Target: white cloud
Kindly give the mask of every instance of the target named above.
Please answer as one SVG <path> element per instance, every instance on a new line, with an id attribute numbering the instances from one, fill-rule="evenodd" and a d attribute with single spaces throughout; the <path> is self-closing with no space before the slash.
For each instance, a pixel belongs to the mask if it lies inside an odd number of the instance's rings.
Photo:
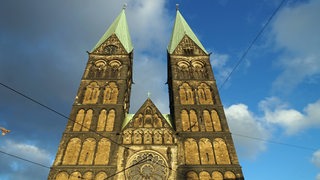
<path id="1" fill-rule="evenodd" d="M 221 83 L 222 83 L 223 80 L 225 80 L 231 71 L 231 67 L 228 67 L 227 64 L 230 58 L 228 54 L 224 54 L 214 53 L 215 54 L 211 55 L 211 63 L 212 67 L 214 70 L 215 77 L 218 82 Z"/>
<path id="2" fill-rule="evenodd" d="M 23 179 L 27 180 L 36 179 L 46 179 L 49 171 L 50 170 L 43 167 L 8 156 L 3 155 L 2 159 L 0 162 L 1 171 L 0 169 L 0 179 L 4 178 L 5 179 Z M 0 149 L 8 153 L 37 163 L 42 164 L 46 166 L 51 166 L 52 156 L 49 152 L 34 145 L 29 144 L 25 143 L 20 143 L 8 140 L 1 144 Z"/>
<path id="3" fill-rule="evenodd" d="M 314 152 L 312 157 L 311 160 L 312 163 L 319 168 L 320 168 L 320 149 L 318 150 L 315 152 Z M 318 175 L 317 173 L 316 180 L 320 180 L 320 172 Z"/>
<path id="4" fill-rule="evenodd" d="M 283 92 L 283 88 L 289 91 L 305 80 L 313 79 L 316 76 L 320 74 L 320 53 L 319 49 L 320 45 L 320 38 L 319 34 L 320 30 L 320 25 L 318 22 L 320 18 L 320 0 L 310 0 L 305 3 L 295 4 L 293 6 L 289 6 L 280 11 L 272 26 L 272 32 L 275 38 L 276 45 L 283 50 L 284 53 L 281 58 L 278 64 L 283 70 L 283 71 L 273 84 L 274 90 Z"/>
<path id="5" fill-rule="evenodd" d="M 291 135 L 301 131 L 307 128 L 320 126 L 320 121 L 318 117 L 320 117 L 320 100 L 309 104 L 303 109 L 303 113 L 295 109 L 291 108 L 287 104 L 283 102 L 279 99 L 275 97 L 270 97 L 260 102 L 259 106 L 264 113 L 264 118 L 266 122 L 277 125 L 282 126 L 285 130 L 286 134 Z"/>
<path id="6" fill-rule="evenodd" d="M 320 149 L 315 152 L 313 154 L 311 161 L 313 164 L 320 168 Z"/>
<path id="7" fill-rule="evenodd" d="M 252 137 L 261 139 L 268 140 L 270 136 L 270 134 L 267 128 L 253 113 L 249 111 L 248 107 L 244 104 L 236 104 L 225 108 L 225 111 L 231 131 L 235 140 L 235 144 L 238 145 L 238 150 L 237 148 L 239 154 L 246 157 L 253 158 L 266 149 L 266 145 L 264 141 L 257 141 L 253 139 L 247 137 Z"/>
<path id="8" fill-rule="evenodd" d="M 169 25 L 167 9 L 166 10 L 165 5 L 166 1 L 164 0 L 146 1 L 142 0 L 133 0 L 129 2 L 127 10 L 127 15 L 130 31 L 133 38 L 135 49 L 139 51 L 146 50 L 161 52 L 163 53 L 166 47 L 170 37 L 169 34 L 169 30 L 172 25 Z"/>

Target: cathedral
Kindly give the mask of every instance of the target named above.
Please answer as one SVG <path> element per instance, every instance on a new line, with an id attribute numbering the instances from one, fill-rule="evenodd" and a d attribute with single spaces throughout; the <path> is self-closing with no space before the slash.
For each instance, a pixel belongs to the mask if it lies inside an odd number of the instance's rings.
<path id="1" fill-rule="evenodd" d="M 131 87 L 132 83 L 133 47 L 126 18 L 125 9 L 123 9 L 88 55 L 88 59 L 74 103 L 54 161 L 48 176 L 48 180 L 104 180 L 108 179 L 131 180 L 200 180 L 240 180 L 244 179 L 219 94 L 210 62 L 210 56 L 179 11 L 176 11 L 176 16 L 171 38 L 167 50 L 167 73 L 169 92 L 170 114 L 162 114 L 150 98 L 147 98 L 135 114 L 129 114 Z"/>

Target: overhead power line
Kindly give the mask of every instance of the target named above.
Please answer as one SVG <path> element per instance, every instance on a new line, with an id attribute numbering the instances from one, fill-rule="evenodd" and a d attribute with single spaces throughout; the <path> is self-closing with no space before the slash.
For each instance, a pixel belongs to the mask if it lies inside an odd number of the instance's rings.
<path id="1" fill-rule="evenodd" d="M 257 34 L 251 42 L 240 58 L 237 62 L 236 64 L 226 78 L 221 84 L 219 89 L 221 89 L 226 83 L 230 78 L 231 76 L 238 67 L 243 61 L 247 55 L 248 53 L 259 38 L 265 30 L 270 23 L 274 17 L 285 3 L 288 0 L 282 0 L 281 2 L 273 12 L 270 17 L 269 17 L 267 21 L 262 28 Z"/>

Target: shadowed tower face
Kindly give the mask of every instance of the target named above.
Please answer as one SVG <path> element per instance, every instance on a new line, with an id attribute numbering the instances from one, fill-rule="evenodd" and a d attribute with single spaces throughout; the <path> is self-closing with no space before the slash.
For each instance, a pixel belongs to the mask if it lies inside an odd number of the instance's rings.
<path id="1" fill-rule="evenodd" d="M 124 8 L 89 54 L 89 58 L 75 99 L 67 126 L 61 140 L 56 157 L 49 174 L 48 179 L 57 180 L 90 179 L 94 180 L 115 179 L 139 180 L 192 179 L 213 179 L 217 180 L 230 179 L 243 179 L 242 173 L 220 99 L 213 74 L 208 53 L 193 32 L 178 10 L 171 39 L 168 48 L 168 79 L 170 103 L 170 114 L 162 114 L 149 97 L 135 114 L 129 114 L 130 97 L 132 78 L 133 49 L 126 19 Z"/>

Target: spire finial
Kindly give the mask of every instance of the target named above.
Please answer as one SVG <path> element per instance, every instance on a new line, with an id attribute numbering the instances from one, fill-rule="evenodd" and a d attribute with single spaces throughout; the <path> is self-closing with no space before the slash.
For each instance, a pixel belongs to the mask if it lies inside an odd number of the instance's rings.
<path id="1" fill-rule="evenodd" d="M 179 4 L 176 4 L 176 9 L 178 12 L 179 8 Z"/>
<path id="2" fill-rule="evenodd" d="M 151 94 L 148 90 L 147 95 L 149 99 L 151 95 Z"/>
<path id="3" fill-rule="evenodd" d="M 127 3 L 124 3 L 123 8 L 125 10 L 127 6 Z"/>

